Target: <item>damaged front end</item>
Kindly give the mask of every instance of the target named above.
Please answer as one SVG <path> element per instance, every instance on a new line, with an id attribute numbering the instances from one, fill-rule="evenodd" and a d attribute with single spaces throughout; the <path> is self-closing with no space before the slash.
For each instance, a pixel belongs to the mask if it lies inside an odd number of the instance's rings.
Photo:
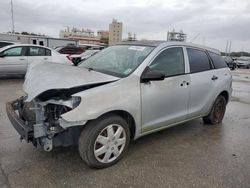
<path id="1" fill-rule="evenodd" d="M 26 97 L 22 97 L 14 101 L 10 102 L 6 104 L 6 110 L 9 118 L 13 126 L 20 135 L 21 140 L 24 139 L 28 142 L 32 142 L 36 146 L 41 145 L 45 151 L 51 151 L 53 147 L 60 146 L 68 146 L 76 144 L 82 128 L 82 126 L 78 126 L 76 124 L 72 124 L 72 127 L 61 126 L 61 124 L 65 124 L 65 121 L 60 116 L 65 113 L 70 111 L 78 106 L 81 102 L 81 98 L 79 97 L 66 96 L 58 98 L 58 96 L 51 98 L 47 100 L 47 96 L 44 94 L 29 102 L 26 102 Z M 78 122 L 80 125 L 86 122 Z"/>

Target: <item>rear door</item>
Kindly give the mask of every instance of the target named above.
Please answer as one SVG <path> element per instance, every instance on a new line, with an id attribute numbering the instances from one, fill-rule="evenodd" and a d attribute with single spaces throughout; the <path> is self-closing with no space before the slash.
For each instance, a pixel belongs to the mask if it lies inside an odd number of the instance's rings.
<path id="1" fill-rule="evenodd" d="M 50 62 L 51 60 L 51 50 L 50 50 L 46 48 L 34 46 L 29 46 L 28 61 L 28 63 L 43 61 Z"/>
<path id="2" fill-rule="evenodd" d="M 186 49 L 187 51 L 189 63 L 190 73 L 190 92 L 188 108 L 188 118 L 192 118 L 197 117 L 204 115 L 209 112 L 210 108 L 211 105 L 214 99 L 214 90 L 216 82 L 217 76 L 214 71 L 213 66 L 208 56 L 206 51 L 201 49 L 191 48 L 187 47 Z"/>
<path id="3" fill-rule="evenodd" d="M 215 70 L 214 75 L 218 78 L 214 80 L 215 88 L 216 86 L 215 91 L 216 89 L 217 93 L 215 93 L 214 100 L 220 92 L 224 90 L 231 90 L 231 85 L 232 77 L 231 72 L 229 68 L 224 60 L 221 56 L 222 55 L 212 52 L 208 52 L 209 55 L 213 63 Z"/>
<path id="4" fill-rule="evenodd" d="M 25 74 L 27 69 L 27 54 L 26 56 L 27 51 L 27 47 L 25 46 L 16 46 L 7 49 L 3 51 L 4 57 L 0 57 L 0 74 Z"/>

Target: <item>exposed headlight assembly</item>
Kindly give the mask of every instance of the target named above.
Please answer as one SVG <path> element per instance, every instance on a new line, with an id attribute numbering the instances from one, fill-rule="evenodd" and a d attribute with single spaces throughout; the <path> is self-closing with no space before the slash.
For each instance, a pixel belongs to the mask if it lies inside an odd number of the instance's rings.
<path id="1" fill-rule="evenodd" d="M 81 101 L 81 97 L 75 96 L 74 95 L 71 99 L 72 107 L 73 109 L 77 107 L 80 103 Z"/>

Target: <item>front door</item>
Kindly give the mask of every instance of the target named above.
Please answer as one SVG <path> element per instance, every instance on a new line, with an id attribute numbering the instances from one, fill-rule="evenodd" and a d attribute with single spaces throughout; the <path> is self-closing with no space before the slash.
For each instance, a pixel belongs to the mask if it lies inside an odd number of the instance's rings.
<path id="1" fill-rule="evenodd" d="M 145 83 L 141 83 L 141 92 L 142 114 L 142 131 L 145 132 L 167 126 L 177 122 L 185 121 L 187 117 L 188 105 L 189 91 L 190 75 L 185 73 L 185 64 L 183 51 L 183 47 L 172 47 L 162 50 L 156 57 L 149 66 L 150 69 L 164 71 L 166 78 L 161 81 L 152 81 Z"/>
<path id="2" fill-rule="evenodd" d="M 4 50 L 6 51 L 3 51 L 3 57 L 0 57 L 0 74 L 25 74 L 27 67 L 27 60 L 26 51 L 26 47 L 18 46 Z"/>

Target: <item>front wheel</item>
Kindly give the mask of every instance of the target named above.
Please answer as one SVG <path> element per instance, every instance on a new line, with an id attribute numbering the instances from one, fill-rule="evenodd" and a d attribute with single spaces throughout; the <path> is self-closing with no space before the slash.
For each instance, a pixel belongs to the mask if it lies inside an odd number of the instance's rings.
<path id="1" fill-rule="evenodd" d="M 91 122 L 84 128 L 79 139 L 79 152 L 81 157 L 87 165 L 93 168 L 105 168 L 110 166 L 118 162 L 122 157 L 125 153 L 128 147 L 130 139 L 130 133 L 129 126 L 125 120 L 121 117 L 116 115 L 109 115 L 111 116 L 104 117 Z"/>
<path id="2" fill-rule="evenodd" d="M 212 124 L 212 125 L 221 123 L 223 119 L 225 113 L 226 107 L 226 100 L 224 96 L 220 95 L 216 98 L 216 99 L 212 108 L 210 112 L 207 116 L 203 117 L 204 124 L 205 123 Z"/>

